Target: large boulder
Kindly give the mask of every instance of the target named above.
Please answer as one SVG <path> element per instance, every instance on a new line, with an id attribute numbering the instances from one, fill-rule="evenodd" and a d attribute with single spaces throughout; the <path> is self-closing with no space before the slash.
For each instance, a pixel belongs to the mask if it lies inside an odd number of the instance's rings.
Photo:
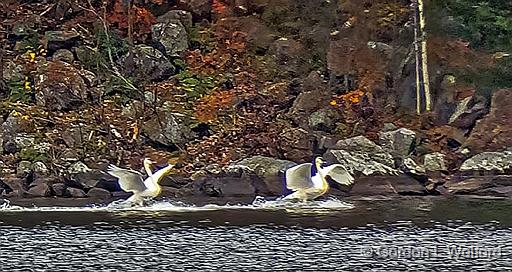
<path id="1" fill-rule="evenodd" d="M 247 158 L 228 166 L 228 171 L 239 171 L 253 173 L 265 183 L 265 190 L 268 195 L 282 195 L 284 191 L 284 186 L 285 174 L 285 170 L 298 164 L 290 161 L 261 156 L 255 156 L 253 157 Z"/>
<path id="2" fill-rule="evenodd" d="M 496 91 L 493 95 L 491 103 L 491 108 L 489 114 L 477 122 L 470 135 L 464 145 L 476 153 L 484 151 L 498 151 L 506 148 L 512 146 L 512 119 L 509 117 L 512 116 L 512 89 L 502 89 Z"/>
<path id="3" fill-rule="evenodd" d="M 448 169 L 446 163 L 446 155 L 443 154 L 438 152 L 428 154 L 424 155 L 423 160 L 423 164 L 426 171 L 428 172 L 447 171 Z"/>
<path id="4" fill-rule="evenodd" d="M 165 51 L 166 56 L 181 56 L 184 51 L 188 49 L 188 37 L 186 29 L 183 25 L 180 20 L 169 20 L 156 24 L 152 26 L 152 37 L 154 42 L 161 45 Z"/>
<path id="5" fill-rule="evenodd" d="M 476 155 L 470 158 L 463 162 L 459 169 L 460 172 L 471 175 L 476 174 L 497 174 L 510 173 L 512 170 L 512 151 L 504 151 L 502 152 L 484 152 Z"/>
<path id="6" fill-rule="evenodd" d="M 49 110 L 70 110 L 75 109 L 82 105 L 86 98 L 87 97 L 88 89 L 83 79 L 80 74 L 80 71 L 68 63 L 60 61 L 49 61 L 47 62 L 42 62 L 38 65 L 37 72 L 38 76 L 35 77 L 36 101 L 39 105 L 45 106 Z"/>
<path id="7" fill-rule="evenodd" d="M 483 176 L 481 177 L 472 177 L 460 180 L 451 180 L 447 182 L 443 185 L 447 190 L 448 193 L 453 194 L 470 194 L 483 195 L 504 196 L 509 196 L 512 188 L 512 176 Z"/>
<path id="8" fill-rule="evenodd" d="M 428 194 L 427 189 L 418 181 L 411 177 L 403 175 L 403 176 L 394 177 L 384 176 L 376 176 L 370 177 L 366 176 L 357 178 L 357 179 L 350 191 L 350 195 L 364 196 L 377 195 L 424 195 Z"/>
<path id="9" fill-rule="evenodd" d="M 279 145 L 279 149 L 286 159 L 293 161 L 305 161 L 310 160 L 313 155 L 313 142 L 315 137 L 305 130 L 300 128 L 289 128 L 282 131 L 278 140 Z"/>
<path id="10" fill-rule="evenodd" d="M 395 163 L 392 155 L 381 147 L 363 136 L 358 136 L 351 138 L 338 141 L 334 147 L 326 152 L 324 156 L 327 160 L 344 165 L 351 174 L 355 175 L 396 175 L 402 172 L 395 168 Z"/>
<path id="11" fill-rule="evenodd" d="M 28 193 L 29 196 L 36 197 L 47 197 L 51 195 L 51 189 L 49 185 L 45 183 L 40 183 L 36 185 L 29 188 L 27 193 Z"/>
<path id="12" fill-rule="evenodd" d="M 69 176 L 68 183 L 76 187 L 82 188 L 86 190 L 88 189 L 97 188 L 106 190 L 110 192 L 117 191 L 121 190 L 117 181 L 117 178 L 113 177 L 102 171 L 97 169 L 92 169 L 83 163 L 79 161 L 70 166 L 68 169 Z"/>
<path id="13" fill-rule="evenodd" d="M 458 102 L 455 110 L 453 114 L 449 117 L 448 123 L 453 126 L 462 128 L 467 129 L 473 127 L 477 119 L 481 118 L 483 116 L 488 112 L 488 108 L 486 106 L 486 102 L 483 98 L 479 97 L 470 96 Z"/>
<path id="14" fill-rule="evenodd" d="M 44 36 L 48 44 L 47 43 L 48 50 L 52 51 L 57 50 L 63 48 L 69 48 L 73 46 L 80 39 L 80 35 L 77 31 L 71 30 L 73 31 L 46 31 Z"/>
<path id="15" fill-rule="evenodd" d="M 181 146 L 196 136 L 190 128 L 191 121 L 188 116 L 178 113 L 172 112 L 164 107 L 157 113 L 159 115 L 146 122 L 143 128 L 143 131 L 151 141 L 155 142 L 162 145 L 172 147 L 176 145 Z"/>
<path id="16" fill-rule="evenodd" d="M 401 128 L 396 130 L 383 132 L 380 133 L 379 138 L 380 145 L 394 156 L 394 157 L 401 158 L 405 157 L 410 154 L 413 149 L 416 138 L 416 133 L 413 131 L 405 128 Z"/>
<path id="17" fill-rule="evenodd" d="M 134 78 L 138 81 L 147 82 L 157 81 L 166 79 L 175 73 L 175 68 L 167 57 L 166 57 L 158 50 L 152 47 L 144 45 L 137 45 L 126 55 L 122 57 L 119 61 L 123 68 L 126 76 Z"/>

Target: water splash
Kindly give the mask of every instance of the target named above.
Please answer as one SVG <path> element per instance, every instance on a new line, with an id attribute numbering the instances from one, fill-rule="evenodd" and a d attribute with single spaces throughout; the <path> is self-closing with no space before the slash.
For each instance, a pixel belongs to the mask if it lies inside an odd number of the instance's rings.
<path id="1" fill-rule="evenodd" d="M 229 204 L 223 205 L 209 204 L 198 206 L 175 200 L 168 199 L 150 202 L 144 206 L 135 206 L 123 200 L 118 200 L 106 205 L 93 205 L 81 207 L 23 207 L 12 205 L 6 199 L 0 206 L 0 212 L 60 212 L 64 211 L 77 212 L 124 212 L 128 211 L 133 212 L 155 212 L 159 211 L 180 212 L 194 212 L 207 211 L 230 210 L 266 210 L 271 211 L 282 210 L 293 213 L 326 213 L 334 211 L 353 209 L 353 205 L 335 198 L 324 199 L 326 200 L 299 202 L 294 202 L 280 198 L 273 200 L 269 200 L 258 195 L 251 204 Z"/>

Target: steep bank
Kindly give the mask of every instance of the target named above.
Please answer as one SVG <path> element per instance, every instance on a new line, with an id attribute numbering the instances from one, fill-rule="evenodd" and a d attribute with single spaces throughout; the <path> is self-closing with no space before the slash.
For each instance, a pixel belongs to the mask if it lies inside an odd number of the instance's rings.
<path id="1" fill-rule="evenodd" d="M 219 1 L 197 0 L 163 1 L 109 1 L 105 7 L 98 1 L 83 3 L 64 1 L 21 2 L 12 0 L 1 3 L 2 63 L 2 129 L 0 133 L 2 171 L 0 189 L 5 197 L 73 197 L 110 198 L 120 195 L 115 179 L 101 172 L 108 162 L 139 169 L 142 157 L 151 157 L 163 164 L 170 158 L 176 165 L 176 173 L 166 182 L 166 195 L 177 197 L 193 196 L 216 197 L 267 195 L 275 196 L 283 193 L 282 174 L 286 166 L 311 160 L 314 155 L 323 155 L 331 161 L 347 164 L 358 179 L 354 188 L 334 188 L 333 193 L 358 195 L 387 194 L 417 195 L 470 193 L 510 196 L 510 153 L 511 125 L 508 116 L 511 91 L 506 78 L 492 85 L 467 75 L 501 70 L 508 47 L 497 39 L 484 47 L 466 37 L 448 35 L 432 28 L 429 56 L 435 107 L 432 113 L 415 116 L 413 14 L 408 1 L 285 1 Z M 459 12 L 458 7 L 435 4 L 443 12 Z M 458 25 L 447 16 L 437 21 Z M 458 19 L 474 15 L 464 10 L 468 14 L 456 14 Z"/>

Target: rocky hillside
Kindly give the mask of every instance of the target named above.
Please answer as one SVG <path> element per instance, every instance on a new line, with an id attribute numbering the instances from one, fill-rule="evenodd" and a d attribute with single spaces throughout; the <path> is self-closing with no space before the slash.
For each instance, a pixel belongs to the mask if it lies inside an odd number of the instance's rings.
<path id="1" fill-rule="evenodd" d="M 316 154 L 344 164 L 359 178 L 354 188 L 334 188 L 344 194 L 428 194 L 467 193 L 512 195 L 512 181 L 503 176 L 492 178 L 467 178 L 476 174 L 508 174 L 512 166 L 510 155 L 512 127 L 508 117 L 512 108 L 511 45 L 502 33 L 512 34 L 511 7 L 507 0 L 490 4 L 485 1 L 432 1 L 427 9 L 429 70 L 434 109 L 416 116 L 414 12 L 408 0 L 356 0 L 156 0 L 60 1 L 4 0 L 0 5 L 0 41 L 1 45 L 0 112 L 0 194 L 9 197 L 30 196 L 87 197 L 109 198 L 121 191 L 114 179 L 101 171 L 108 162 L 140 170 L 142 158 L 151 157 L 163 165 L 169 161 L 176 164 L 175 172 L 165 183 L 168 196 L 235 196 L 276 195 L 283 193 L 281 174 L 286 167 L 311 160 Z M 491 22 L 500 30 L 495 33 L 486 28 Z"/>

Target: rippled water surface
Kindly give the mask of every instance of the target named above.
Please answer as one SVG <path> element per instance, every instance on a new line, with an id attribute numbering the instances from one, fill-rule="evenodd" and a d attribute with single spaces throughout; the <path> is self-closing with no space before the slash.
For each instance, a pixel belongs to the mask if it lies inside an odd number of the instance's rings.
<path id="1" fill-rule="evenodd" d="M 259 201 L 252 205 L 217 205 L 195 206 L 163 201 L 141 208 L 112 207 L 26 208 L 5 205 L 0 211 L 0 263 L 2 271 L 193 271 L 403 271 L 411 270 L 448 271 L 512 271 L 512 202 L 505 200 L 453 200 L 429 198 L 383 200 L 370 199 L 349 201 L 329 200 L 298 205 L 284 205 L 269 201 Z"/>

